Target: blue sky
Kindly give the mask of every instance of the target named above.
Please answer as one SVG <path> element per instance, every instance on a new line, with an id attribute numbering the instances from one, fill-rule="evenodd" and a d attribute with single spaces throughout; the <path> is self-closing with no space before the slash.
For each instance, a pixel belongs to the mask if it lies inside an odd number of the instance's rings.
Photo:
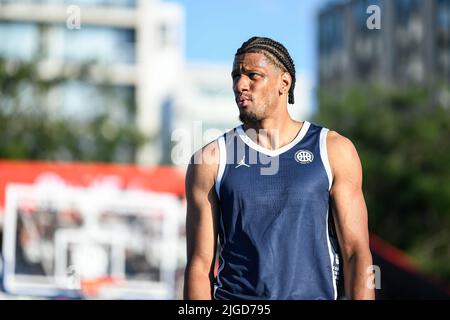
<path id="1" fill-rule="evenodd" d="M 246 40 L 254 35 L 271 37 L 285 45 L 290 52 L 296 64 L 296 70 L 306 74 L 314 81 L 316 70 L 316 21 L 318 9 L 330 0 L 226 0 L 166 0 L 166 2 L 173 2 L 181 4 L 185 9 L 186 29 L 185 33 L 186 47 L 186 57 L 189 62 L 229 63 L 231 65 L 236 49 Z"/>

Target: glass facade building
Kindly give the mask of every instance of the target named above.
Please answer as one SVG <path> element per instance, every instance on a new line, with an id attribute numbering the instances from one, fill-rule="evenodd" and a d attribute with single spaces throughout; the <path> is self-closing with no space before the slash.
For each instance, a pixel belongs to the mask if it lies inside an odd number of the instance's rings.
<path id="1" fill-rule="evenodd" d="M 430 83 L 436 81 L 450 81 L 450 48 L 449 44 L 450 26 L 450 0 L 350 0 L 331 3 L 322 9 L 319 14 L 318 52 L 319 56 L 319 84 L 321 88 L 329 88 L 366 81 L 382 83 L 389 85 L 393 84 Z M 376 5 L 380 10 L 380 29 L 370 29 L 367 24 L 369 17 L 373 14 L 367 9 L 372 5 Z"/>

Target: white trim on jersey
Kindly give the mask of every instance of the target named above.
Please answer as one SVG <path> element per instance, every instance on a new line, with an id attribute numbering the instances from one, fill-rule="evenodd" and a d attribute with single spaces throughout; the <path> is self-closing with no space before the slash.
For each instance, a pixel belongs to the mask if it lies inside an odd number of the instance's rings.
<path id="1" fill-rule="evenodd" d="M 226 148 L 225 139 L 223 135 L 218 138 L 219 154 L 219 162 L 218 171 L 215 184 L 215 190 L 219 200 L 220 198 L 220 188 L 227 160 L 227 152 Z M 224 268 L 224 263 L 223 259 L 221 255 L 221 250 L 220 248 L 219 257 L 219 266 L 217 276 L 217 281 L 218 285 L 214 285 L 213 297 L 216 298 L 216 289 L 222 286 L 220 279 L 220 271 Z M 223 231 L 223 222 L 220 216 L 220 223 Z M 219 245 L 222 246 L 222 244 Z"/>
<path id="2" fill-rule="evenodd" d="M 213 295 L 216 300 L 216 291 L 217 289 L 222 287 L 222 284 L 220 280 L 220 273 L 224 267 L 225 264 L 221 254 L 221 251 L 219 254 L 219 264 L 217 276 L 217 285 L 214 285 L 214 291 Z"/>
<path id="3" fill-rule="evenodd" d="M 224 136 L 222 135 L 218 138 L 219 154 L 219 162 L 218 171 L 215 184 L 215 190 L 218 197 L 220 200 L 220 187 L 226 164 L 227 158 L 226 148 Z"/>
<path id="4" fill-rule="evenodd" d="M 329 191 L 331 188 L 333 180 L 331 168 L 329 161 L 327 149 L 327 134 L 329 130 L 330 129 L 324 128 L 322 128 L 320 134 L 320 145 L 319 143 L 320 151 L 320 155 L 328 177 L 329 185 Z"/>
<path id="5" fill-rule="evenodd" d="M 331 267 L 331 273 L 333 286 L 334 292 L 334 300 L 337 300 L 337 278 L 335 275 L 334 267 L 335 255 L 332 249 L 332 245 L 330 241 L 328 229 L 328 220 L 329 210 L 327 210 L 326 221 L 326 229 L 327 241 L 328 249 L 330 257 Z"/>
<path id="6" fill-rule="evenodd" d="M 267 155 L 273 157 L 277 156 L 289 150 L 302 140 L 306 134 L 311 124 L 305 120 L 303 125 L 296 137 L 291 142 L 284 146 L 278 149 L 272 150 L 263 147 L 253 141 L 245 132 L 242 125 L 237 128 L 237 132 L 239 136 L 243 141 L 245 143 L 250 147 L 255 150 L 259 152 Z"/>

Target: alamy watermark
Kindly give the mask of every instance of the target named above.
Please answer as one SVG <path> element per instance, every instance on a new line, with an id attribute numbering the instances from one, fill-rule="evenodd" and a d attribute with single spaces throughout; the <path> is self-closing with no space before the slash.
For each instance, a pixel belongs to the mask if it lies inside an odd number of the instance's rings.
<path id="1" fill-rule="evenodd" d="M 267 154 L 263 152 L 259 152 L 251 147 L 245 149 L 245 144 L 258 144 L 252 141 L 264 141 L 268 144 L 272 145 L 276 145 L 279 140 L 279 133 L 277 129 L 269 130 L 263 129 L 257 130 L 253 129 L 249 129 L 244 132 L 242 128 L 241 132 L 228 131 L 224 137 L 224 141 L 227 146 L 227 153 L 225 161 L 225 164 L 231 164 L 236 166 L 234 167 L 243 170 L 257 164 L 261 175 L 274 175 L 278 173 L 279 165 L 279 157 L 275 154 Z M 211 150 L 204 149 L 202 153 L 201 150 L 205 143 L 213 140 L 223 133 L 217 129 L 208 129 L 203 132 L 203 125 L 201 121 L 194 121 L 191 129 L 184 129 L 178 128 L 172 132 L 171 139 L 174 144 L 171 153 L 171 159 L 174 164 L 179 165 L 185 165 L 190 163 L 197 164 L 219 164 L 219 160 L 220 154 Z"/>
<path id="2" fill-rule="evenodd" d="M 66 20 L 66 27 L 70 30 L 72 30 L 77 29 L 77 30 L 81 29 L 81 9 L 79 6 L 75 5 L 71 5 L 67 7 L 66 12 L 68 16 Z"/>
<path id="3" fill-rule="evenodd" d="M 71 265 L 67 267 L 66 272 L 66 282 L 65 284 L 68 289 L 73 290 L 79 290 L 81 287 L 81 280 L 80 273 L 76 265 Z"/>
<path id="4" fill-rule="evenodd" d="M 371 15 L 366 19 L 366 25 L 369 30 L 375 30 L 373 29 L 380 30 L 381 28 L 381 10 L 379 6 L 377 5 L 371 5 L 367 7 L 366 13 Z"/>
<path id="5" fill-rule="evenodd" d="M 376 265 L 371 265 L 373 266 L 368 267 L 366 271 L 366 273 L 368 276 L 366 284 L 368 289 L 377 289 L 377 290 L 381 289 L 381 271 L 380 267 Z"/>

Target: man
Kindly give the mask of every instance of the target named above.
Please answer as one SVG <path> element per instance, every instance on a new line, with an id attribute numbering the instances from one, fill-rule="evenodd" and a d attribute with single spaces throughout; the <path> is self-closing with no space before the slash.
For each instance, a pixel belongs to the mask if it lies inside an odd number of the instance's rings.
<path id="1" fill-rule="evenodd" d="M 187 260 L 184 293 L 186 299 L 333 299 L 342 298 L 342 282 L 346 299 L 374 299 L 374 293 L 370 282 L 372 261 L 369 245 L 366 207 L 362 191 L 362 169 L 356 150 L 350 141 L 337 133 L 305 121 L 295 122 L 288 114 L 287 103 L 294 104 L 295 66 L 284 45 L 268 38 L 252 37 L 241 46 L 236 53 L 232 71 L 233 89 L 242 124 L 204 147 L 193 155 L 186 175 L 187 215 L 186 227 L 187 237 Z M 218 274 L 214 278 L 214 269 L 218 247 Z M 272 169 L 264 171 L 270 162 Z"/>

